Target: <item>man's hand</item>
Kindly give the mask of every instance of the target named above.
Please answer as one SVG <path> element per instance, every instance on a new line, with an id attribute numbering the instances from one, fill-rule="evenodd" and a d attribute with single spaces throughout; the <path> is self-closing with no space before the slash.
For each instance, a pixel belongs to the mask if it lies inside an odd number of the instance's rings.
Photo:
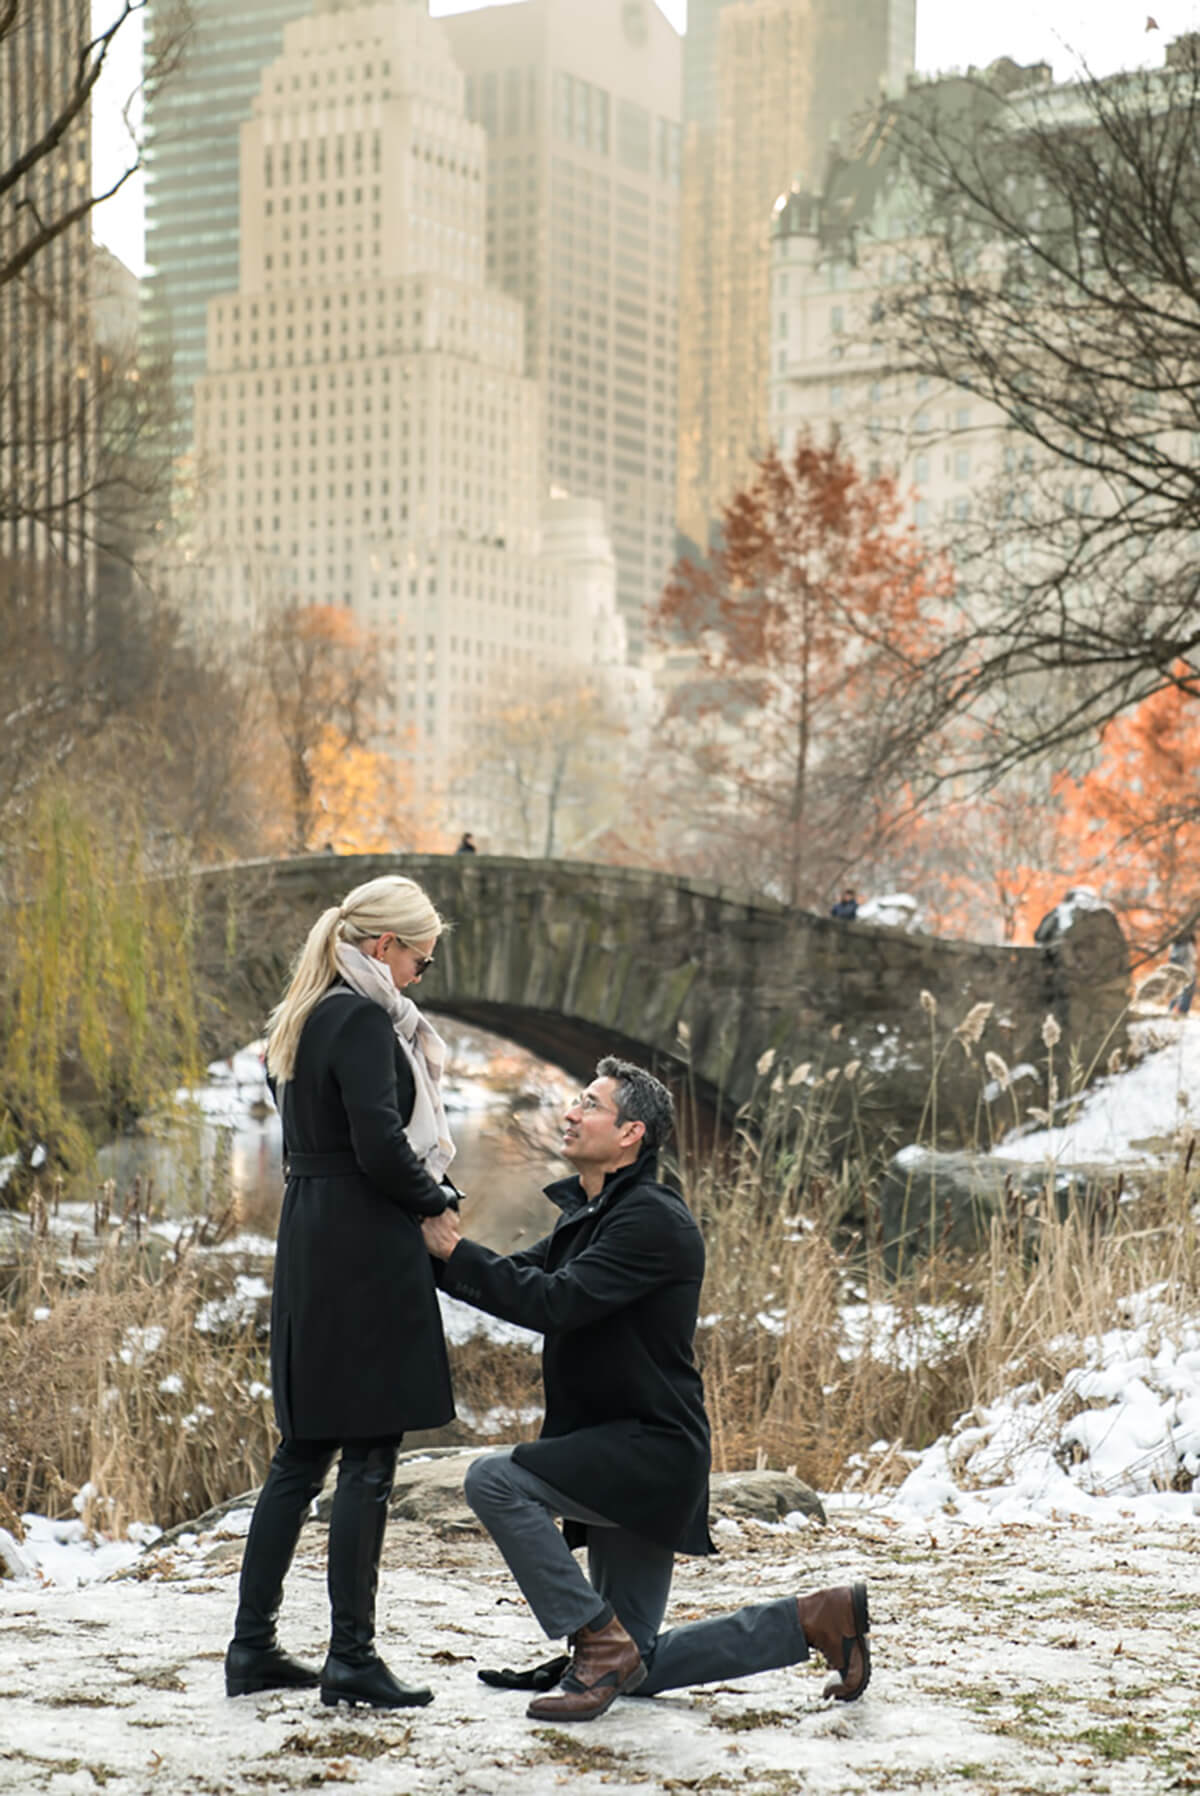
<path id="1" fill-rule="evenodd" d="M 422 1233 L 428 1250 L 432 1256 L 441 1260 L 448 1260 L 458 1243 L 463 1238 L 457 1215 L 453 1210 L 447 1209 L 439 1215 L 423 1219 L 421 1225 Z"/>

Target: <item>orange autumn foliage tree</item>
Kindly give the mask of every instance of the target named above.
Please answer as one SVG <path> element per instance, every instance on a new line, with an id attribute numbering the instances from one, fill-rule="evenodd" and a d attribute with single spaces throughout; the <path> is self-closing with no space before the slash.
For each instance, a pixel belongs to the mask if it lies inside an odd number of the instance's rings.
<path id="1" fill-rule="evenodd" d="M 913 696 L 937 627 L 936 606 L 951 590 L 950 573 L 901 522 L 902 502 L 892 479 L 864 477 L 835 442 L 823 447 L 802 436 L 787 461 L 773 447 L 723 514 L 723 540 L 702 566 L 685 560 L 675 570 L 653 614 L 659 640 L 691 662 L 674 689 L 656 748 L 661 764 L 669 766 L 671 791 L 693 803 L 695 820 L 678 858 L 691 869 L 725 877 L 735 864 L 744 882 L 762 886 L 790 902 L 819 903 L 890 827 L 891 798 L 905 771 L 889 758 L 895 715 Z"/>
<path id="2" fill-rule="evenodd" d="M 1060 818 L 1061 863 L 1085 876 L 1117 910 L 1132 941 L 1144 949 L 1158 948 L 1200 906 L 1200 758 L 1200 701 L 1178 685 L 1157 691 L 1130 712 L 1113 720 L 1103 731 L 1097 764 L 1080 780 L 1063 777 L 1055 782 L 1055 798 Z"/>
<path id="3" fill-rule="evenodd" d="M 1093 767 L 1085 775 L 1054 774 L 1041 793 L 1011 784 L 972 802 L 920 820 L 913 841 L 926 875 L 927 912 L 934 927 L 984 938 L 999 931 L 1004 940 L 1029 941 L 1041 917 L 1073 886 L 1088 885 L 1117 912 L 1134 948 L 1148 953 L 1158 951 L 1200 908 L 1200 702 L 1176 685 L 1159 691 L 1105 726 Z"/>
<path id="4" fill-rule="evenodd" d="M 1028 942 L 1038 921 L 1061 897 L 1071 883 L 1089 883 L 1081 877 L 1065 879 L 1059 868 L 1062 847 L 1060 816 L 1048 783 L 1039 790 L 1032 779 L 1012 780 L 966 801 L 911 807 L 902 842 L 902 857 L 890 880 L 919 893 L 926 926 L 935 934 L 979 941 Z"/>
<path id="5" fill-rule="evenodd" d="M 400 751 L 379 749 L 348 742 L 334 726 L 324 728 L 309 754 L 313 801 L 313 834 L 309 848 L 326 847 L 343 854 L 407 851 L 440 852 L 449 846 L 446 835 L 434 819 L 419 809 L 411 765 Z"/>
<path id="6" fill-rule="evenodd" d="M 295 853 L 328 847 L 346 853 L 441 845 L 419 820 L 411 771 L 389 714 L 386 668 L 377 639 L 348 610 L 322 606 L 297 606 L 275 611 L 264 628 L 260 643 L 264 716 L 260 734 L 263 782 L 273 797 L 279 847 Z"/>

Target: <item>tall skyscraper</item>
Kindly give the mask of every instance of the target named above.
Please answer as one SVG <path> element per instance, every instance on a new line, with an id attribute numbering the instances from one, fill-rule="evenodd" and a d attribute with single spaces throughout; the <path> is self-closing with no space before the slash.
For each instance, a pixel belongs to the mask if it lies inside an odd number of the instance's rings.
<path id="1" fill-rule="evenodd" d="M 151 86 L 146 97 L 146 258 L 150 272 L 143 284 L 143 352 L 156 365 L 170 364 L 181 448 L 190 441 L 193 388 L 204 369 L 207 300 L 236 286 L 238 274 L 239 131 L 258 92 L 263 69 L 280 51 L 284 25 L 310 11 L 314 0 L 189 0 L 190 28 L 181 64 L 161 86 Z M 150 0 L 147 30 L 152 44 L 156 31 L 177 28 L 174 0 Z"/>
<path id="2" fill-rule="evenodd" d="M 571 494 L 603 500 L 616 554 L 619 599 L 635 657 L 641 652 L 645 614 L 674 558 L 681 39 L 652 0 L 524 0 L 449 17 L 444 21 L 457 60 L 467 76 L 467 109 L 489 136 L 487 263 L 488 276 L 525 305 L 527 370 L 543 387 L 545 464 L 550 481 Z"/>
<path id="3" fill-rule="evenodd" d="M 900 219 L 920 211 L 916 193 L 906 193 L 905 136 L 896 119 L 908 101 L 880 104 L 855 150 L 832 163 L 818 192 L 795 188 L 777 202 L 771 235 L 769 419 L 771 439 L 788 455 L 801 432 L 836 436 L 868 478 L 892 477 L 912 523 L 930 546 L 953 544 L 970 518 L 993 507 L 1002 516 L 1017 516 L 1027 494 L 1035 450 L 1040 467 L 1049 465 L 1044 446 L 1019 437 L 997 405 L 920 369 L 902 330 L 886 323 L 887 301 L 918 238 L 898 235 Z M 1069 86 L 1055 89 L 1049 64 L 1000 59 L 965 80 L 952 76 L 911 89 L 914 107 L 932 99 L 987 120 L 1002 95 L 1008 118 L 1037 117 L 1057 98 L 1063 119 L 1073 121 Z"/>
<path id="4" fill-rule="evenodd" d="M 90 486 L 94 444 L 90 221 L 86 212 L 62 229 L 62 222 L 87 201 L 91 190 L 90 109 L 85 105 L 64 131 L 53 152 L 34 155 L 27 170 L 6 194 L 0 216 L 0 263 L 17 269 L 0 290 L 0 556 L 35 578 L 66 634 L 84 640 L 88 632 L 93 559 L 89 546 Z M 44 140 L 71 101 L 81 49 L 89 40 L 90 9 L 84 0 L 15 0 L 0 32 L 0 166 L 12 170 Z"/>
<path id="5" fill-rule="evenodd" d="M 318 0 L 312 16 L 291 22 L 241 136 L 241 265 L 237 291 L 209 302 L 207 366 L 195 398 L 201 513 L 194 556 L 203 573 L 196 587 L 210 627 L 227 634 L 271 601 L 348 607 L 375 632 L 390 671 L 396 722 L 410 730 L 423 779 L 442 777 L 494 694 L 546 671 L 624 660 L 624 635 L 611 584 L 597 580 L 594 531 L 570 532 L 555 512 L 551 552 L 544 553 L 538 389 L 523 373 L 524 322 L 520 303 L 484 281 L 486 135 L 464 113 L 463 82 L 443 30 L 416 0 L 349 6 Z"/>
<path id="6" fill-rule="evenodd" d="M 683 534 L 703 548 L 712 525 L 769 439 L 767 422 L 769 233 L 773 201 L 797 180 L 811 187 L 821 179 L 831 142 L 876 95 L 881 80 L 899 80 L 912 65 L 916 0 L 864 0 L 852 8 L 835 0 L 697 0 L 690 9 L 684 109 L 678 517 Z"/>

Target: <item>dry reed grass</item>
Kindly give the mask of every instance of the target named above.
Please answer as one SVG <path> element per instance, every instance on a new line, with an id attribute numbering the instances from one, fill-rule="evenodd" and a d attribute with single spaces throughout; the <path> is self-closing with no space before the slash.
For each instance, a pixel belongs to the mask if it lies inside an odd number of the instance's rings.
<path id="1" fill-rule="evenodd" d="M 146 1196 L 136 1187 L 120 1202 L 110 1182 L 97 1193 L 87 1230 L 63 1235 L 54 1203 L 34 1192 L 27 1238 L 0 1268 L 0 1346 L 4 1399 L 0 1409 L 0 1525 L 20 1536 L 19 1514 L 32 1511 L 58 1517 L 79 1513 L 87 1527 L 121 1536 L 134 1521 L 172 1527 L 260 1484 L 275 1446 L 265 1305 L 238 1288 L 241 1257 L 225 1251 L 238 1224 L 235 1206 L 217 1197 L 170 1246 L 147 1225 Z M 511 1440 L 536 1434 L 541 1390 L 539 1357 L 522 1346 L 497 1345 L 478 1337 L 449 1350 L 456 1395 L 464 1419 L 449 1431 L 449 1438 Z"/>
<path id="2" fill-rule="evenodd" d="M 840 1480 L 850 1459 L 876 1440 L 911 1442 L 933 1438 L 954 1420 L 961 1388 L 961 1353 L 948 1349 L 917 1378 L 895 1351 L 894 1339 L 916 1331 L 928 1337 L 929 1281 L 918 1275 L 902 1289 L 889 1282 L 878 1247 L 841 1225 L 847 1215 L 869 1213 L 879 1165 L 870 1160 L 857 1137 L 857 1124 L 835 1108 L 834 1081 L 777 1078 L 742 1120 L 730 1151 L 683 1168 L 684 1189 L 707 1237 L 708 1264 L 697 1347 L 713 1429 L 714 1464 L 720 1470 L 757 1465 L 793 1466 L 812 1486 L 829 1489 Z M 969 1299 L 954 1279 L 941 1281 L 942 1334 L 951 1338 Z M 852 1336 L 847 1331 L 847 1306 L 858 1321 Z"/>
<path id="3" fill-rule="evenodd" d="M 1060 1218 L 1050 1173 L 1041 1199 L 993 1222 L 989 1239 L 976 1253 L 939 1249 L 895 1275 L 885 1266 L 873 1195 L 881 1166 L 863 1153 L 853 1120 L 834 1106 L 829 1078 L 798 1080 L 766 1063 L 760 1088 L 725 1153 L 683 1158 L 682 1183 L 706 1234 L 709 1257 L 697 1351 L 705 1379 L 718 1470 L 758 1465 L 792 1466 L 816 1488 L 832 1489 L 866 1475 L 876 1484 L 896 1481 L 907 1472 L 906 1453 L 929 1444 L 964 1414 L 1028 1380 L 1056 1390 L 1083 1340 L 1127 1324 L 1139 1294 L 1155 1291 L 1160 1317 L 1195 1315 L 1200 1301 L 1200 1170 L 1189 1147 L 1167 1173 L 1146 1181 L 1136 1202 L 1119 1202 L 1120 1188 L 1092 1191 Z M 847 1231 L 847 1216 L 867 1217 L 867 1228 Z"/>
<path id="4" fill-rule="evenodd" d="M 4 1403 L 0 1413 L 0 1489 L 11 1509 L 60 1516 L 77 1509 L 86 1525 L 121 1535 L 132 1520 L 171 1526 L 260 1481 L 274 1446 L 265 1339 L 258 1319 L 237 1296 L 233 1261 L 207 1253 L 233 1227 L 233 1217 L 197 1219 L 170 1249 L 125 1221 L 113 1225 L 100 1204 L 97 1217 L 98 1241 L 64 1245 L 36 1229 L 28 1248 L 5 1270 L 0 1302 L 0 1362 L 4 1367 Z"/>
<path id="5" fill-rule="evenodd" d="M 1200 1297 L 1200 1170 L 1194 1166 L 1194 1144 L 1189 1144 L 1166 1173 L 1148 1180 L 1136 1202 L 1114 1204 L 1111 1192 L 1086 1193 L 1083 1202 L 1059 1217 L 1052 1190 L 1046 1189 L 1032 1215 L 1020 1217 L 1007 1227 L 994 1220 L 988 1248 L 971 1269 L 980 1304 L 980 1320 L 970 1359 L 974 1401 L 988 1402 L 1026 1376 L 1054 1385 L 1073 1360 L 1072 1343 L 1127 1325 L 1150 1293 L 1161 1325 L 1173 1317 L 1195 1316 Z"/>
<path id="6" fill-rule="evenodd" d="M 707 1388 L 717 1469 L 791 1465 L 816 1488 L 895 1481 L 907 1470 L 906 1454 L 929 1443 L 963 1415 L 1029 1380 L 1052 1392 L 1078 1358 L 1077 1342 L 1129 1321 L 1131 1300 L 1153 1290 L 1162 1315 L 1195 1313 L 1200 1297 L 1200 1173 L 1190 1149 L 1133 1203 L 1098 1193 L 1060 1218 L 1049 1178 L 1044 1198 L 995 1221 L 981 1251 L 957 1255 L 944 1246 L 894 1277 L 884 1264 L 874 1193 L 881 1164 L 866 1148 L 855 1121 L 853 1064 L 830 1073 L 778 1069 L 764 1056 L 758 1095 L 724 1148 L 681 1153 L 681 1183 L 707 1238 L 709 1257 L 697 1349 Z M 171 1250 L 147 1235 L 136 1199 L 118 1207 L 110 1189 L 96 1203 L 94 1252 L 64 1252 L 35 1203 L 29 1248 L 0 1275 L 0 1361 L 4 1369 L 0 1435 L 0 1515 L 27 1510 L 69 1515 L 82 1490 L 84 1521 L 116 1533 L 136 1519 L 170 1526 L 258 1484 L 275 1442 L 262 1318 L 196 1326 L 233 1293 L 235 1257 L 208 1252 L 235 1226 L 232 1209 L 197 1218 Z M 538 1356 L 477 1337 L 450 1353 L 460 1409 L 480 1441 L 534 1434 L 540 1385 Z"/>
<path id="7" fill-rule="evenodd" d="M 481 1333 L 449 1348 L 455 1402 L 459 1420 L 456 1429 L 466 1441 L 484 1443 L 491 1441 L 508 1443 L 536 1438 L 540 1430 L 542 1397 L 541 1356 L 523 1344 L 495 1343 Z"/>

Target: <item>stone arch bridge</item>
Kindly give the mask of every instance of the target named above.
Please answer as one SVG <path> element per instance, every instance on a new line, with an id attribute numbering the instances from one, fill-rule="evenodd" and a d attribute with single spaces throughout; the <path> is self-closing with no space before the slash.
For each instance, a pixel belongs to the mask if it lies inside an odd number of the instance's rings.
<path id="1" fill-rule="evenodd" d="M 970 1135 L 978 1109 L 981 1054 L 991 1048 L 1009 1064 L 1045 1064 L 1044 1018 L 1053 1013 L 1063 1034 L 1054 1051 L 1062 1087 L 1071 1061 L 1087 1075 L 1122 1043 L 1130 974 L 1125 943 L 1110 912 L 1086 912 L 1049 948 L 975 945 L 830 918 L 671 875 L 579 863 L 484 856 L 318 856 L 227 865 L 195 874 L 199 956 L 207 1046 L 217 1055 L 256 1035 L 285 984 L 289 964 L 318 912 L 370 877 L 399 871 L 421 882 L 452 925 L 419 992 L 423 1008 L 492 1030 L 586 1079 L 600 1053 L 617 1051 L 650 1065 L 705 1109 L 729 1113 L 752 1095 L 768 1048 L 786 1068 L 806 1062 L 845 1095 L 853 1086 L 863 1118 L 911 1131 L 924 1111 L 934 1056 L 940 1056 L 938 1111 L 946 1135 Z M 994 1004 L 972 1060 L 947 1034 L 982 1001 Z M 920 1000 L 924 991 L 937 1002 L 936 1018 Z"/>

